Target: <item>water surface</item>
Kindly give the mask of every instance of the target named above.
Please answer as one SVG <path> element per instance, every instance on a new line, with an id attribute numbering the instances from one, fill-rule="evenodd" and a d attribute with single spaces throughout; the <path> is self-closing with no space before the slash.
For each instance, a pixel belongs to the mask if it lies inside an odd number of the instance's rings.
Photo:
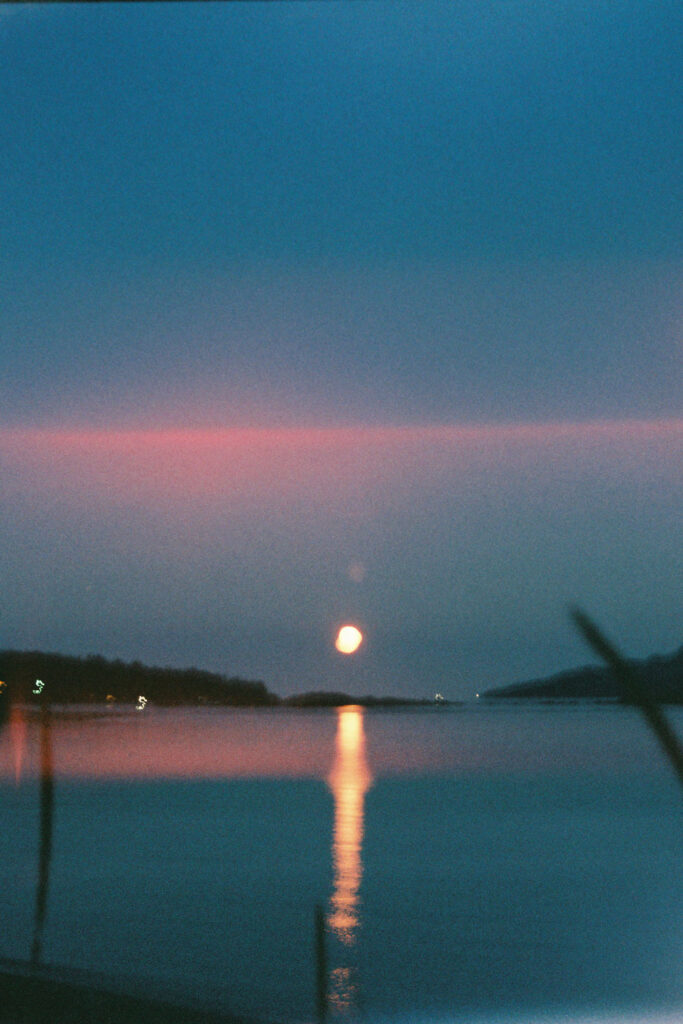
<path id="1" fill-rule="evenodd" d="M 614 706 L 503 705 L 402 711 L 183 710 L 53 709 L 49 725 L 16 709 L 0 741 L 0 797 L 2 804 L 3 922 L 0 956 L 27 957 L 36 938 L 36 897 L 42 864 L 45 915 L 39 942 L 42 961 L 145 979 L 173 992 L 246 1013 L 298 1020 L 313 1019 L 316 1009 L 315 906 L 324 907 L 327 953 L 326 988 L 332 1020 L 488 1020 L 675 1017 L 683 1008 L 681 851 L 683 806 L 675 778 L 635 712 Z M 53 819 L 47 844 L 44 785 L 42 844 L 40 771 L 47 739 L 54 780 Z M 681 731 L 683 715 L 671 715 Z"/>

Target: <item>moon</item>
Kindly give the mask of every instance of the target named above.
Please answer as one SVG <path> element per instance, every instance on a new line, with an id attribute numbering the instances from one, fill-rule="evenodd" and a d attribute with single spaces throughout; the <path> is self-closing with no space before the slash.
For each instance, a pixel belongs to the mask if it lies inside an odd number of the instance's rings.
<path id="1" fill-rule="evenodd" d="M 338 651 L 343 654 L 351 654 L 355 652 L 363 641 L 363 634 L 357 627 L 348 624 L 341 627 L 338 632 L 335 642 L 335 646 Z"/>

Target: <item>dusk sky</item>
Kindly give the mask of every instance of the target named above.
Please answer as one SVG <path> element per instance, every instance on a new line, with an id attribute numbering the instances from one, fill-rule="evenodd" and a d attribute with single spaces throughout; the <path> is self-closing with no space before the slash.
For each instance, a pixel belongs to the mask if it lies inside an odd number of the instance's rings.
<path id="1" fill-rule="evenodd" d="M 683 8 L 672 0 L 461 0 L 391 3 L 23 4 L 0 8 L 0 571 L 3 581 L 0 645 L 204 668 L 261 679 L 277 693 L 340 688 L 353 693 L 472 697 L 476 691 L 594 661 L 569 622 L 567 607 L 579 603 L 629 655 L 671 652 L 681 643 L 683 417 L 681 411 Z M 347 620 L 362 628 L 366 641 L 354 656 L 335 652 L 334 634 Z"/>

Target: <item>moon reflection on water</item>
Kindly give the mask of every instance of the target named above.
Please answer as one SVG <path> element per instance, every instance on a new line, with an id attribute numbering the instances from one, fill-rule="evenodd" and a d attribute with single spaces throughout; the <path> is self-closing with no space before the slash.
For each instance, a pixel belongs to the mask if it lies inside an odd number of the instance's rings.
<path id="1" fill-rule="evenodd" d="M 332 851 L 333 855 L 334 886 L 327 923 L 333 934 L 347 950 L 355 945 L 360 924 L 359 911 L 359 892 L 362 879 L 362 846 L 364 827 L 364 796 L 372 785 L 373 777 L 366 759 L 363 708 L 356 706 L 346 706 L 338 710 L 334 763 L 328 779 L 335 803 Z M 354 1005 L 357 988 L 354 966 L 344 965 L 331 970 L 329 999 L 331 1007 L 339 1011 L 347 1011 Z"/>

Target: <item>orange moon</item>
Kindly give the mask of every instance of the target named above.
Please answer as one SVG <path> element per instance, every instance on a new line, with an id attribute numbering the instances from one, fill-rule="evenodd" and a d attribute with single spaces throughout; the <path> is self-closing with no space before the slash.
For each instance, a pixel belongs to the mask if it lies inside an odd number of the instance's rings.
<path id="1" fill-rule="evenodd" d="M 353 625 L 345 625 L 340 628 L 335 641 L 335 647 L 340 653 L 347 654 L 351 654 L 355 652 L 363 641 L 363 633 Z"/>

